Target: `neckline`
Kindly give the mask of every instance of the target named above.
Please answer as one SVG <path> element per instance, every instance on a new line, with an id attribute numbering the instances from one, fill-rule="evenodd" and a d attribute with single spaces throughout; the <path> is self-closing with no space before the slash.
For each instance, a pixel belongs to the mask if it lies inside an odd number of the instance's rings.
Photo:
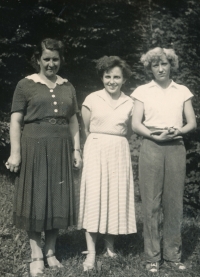
<path id="1" fill-rule="evenodd" d="M 63 78 L 58 75 L 56 75 L 57 79 L 56 82 L 55 82 L 53 87 L 50 87 L 36 72 L 35 74 L 29 75 L 24 78 L 26 78 L 35 82 L 36 83 L 40 83 L 47 86 L 49 89 L 53 89 L 57 86 L 55 85 L 62 85 L 63 83 L 67 83 L 68 81 L 68 80 Z"/>
<path id="2" fill-rule="evenodd" d="M 164 88 L 165 87 L 163 87 L 158 83 L 154 80 L 154 83 L 160 88 L 164 91 L 165 91 L 172 85 L 173 81 L 174 80 L 170 79 L 170 82 L 168 86 Z"/>

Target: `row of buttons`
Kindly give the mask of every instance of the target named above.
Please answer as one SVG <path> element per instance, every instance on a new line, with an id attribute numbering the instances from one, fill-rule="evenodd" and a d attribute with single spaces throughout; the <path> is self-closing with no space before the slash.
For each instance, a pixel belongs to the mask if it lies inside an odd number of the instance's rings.
<path id="1" fill-rule="evenodd" d="M 56 105 L 58 104 L 57 101 L 54 101 L 53 104 Z M 57 113 L 58 111 L 58 109 L 54 109 L 54 112 Z M 55 98 L 55 94 L 52 94 L 52 98 Z M 50 89 L 50 92 L 53 93 L 53 89 Z"/>

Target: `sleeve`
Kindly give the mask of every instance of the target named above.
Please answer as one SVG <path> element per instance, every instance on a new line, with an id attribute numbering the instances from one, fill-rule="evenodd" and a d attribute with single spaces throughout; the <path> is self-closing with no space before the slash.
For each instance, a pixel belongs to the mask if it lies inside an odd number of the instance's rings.
<path id="1" fill-rule="evenodd" d="M 12 103 L 11 112 L 11 113 L 16 112 L 21 112 L 25 113 L 25 112 L 27 105 L 27 98 L 26 100 L 25 90 L 23 85 L 21 81 L 17 84 L 15 91 L 14 92 Z"/>
<path id="2" fill-rule="evenodd" d="M 87 96 L 84 101 L 82 105 L 83 106 L 87 107 L 91 112 L 92 110 L 92 95 L 91 94 Z"/>
<path id="3" fill-rule="evenodd" d="M 80 112 L 79 111 L 77 100 L 75 88 L 72 86 L 72 90 L 73 98 L 72 97 L 73 103 L 73 115 Z"/>
<path id="4" fill-rule="evenodd" d="M 145 101 L 145 96 L 144 98 L 145 92 L 144 94 L 145 89 L 144 91 L 144 86 L 140 86 L 136 88 L 131 95 L 130 95 L 132 99 L 135 99 L 140 101 L 143 102 Z"/>
<path id="5" fill-rule="evenodd" d="M 186 101 L 194 97 L 194 96 L 189 89 L 185 86 L 184 87 L 184 101 Z"/>

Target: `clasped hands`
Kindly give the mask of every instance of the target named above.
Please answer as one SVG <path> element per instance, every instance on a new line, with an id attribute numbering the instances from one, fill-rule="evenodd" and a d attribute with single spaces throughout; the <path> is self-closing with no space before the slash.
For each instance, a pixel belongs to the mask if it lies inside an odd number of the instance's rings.
<path id="1" fill-rule="evenodd" d="M 168 129 L 160 131 L 152 131 L 151 134 L 150 134 L 153 139 L 157 141 L 168 141 L 172 140 L 176 137 L 180 135 L 182 135 L 182 133 L 178 128 L 170 127 Z"/>

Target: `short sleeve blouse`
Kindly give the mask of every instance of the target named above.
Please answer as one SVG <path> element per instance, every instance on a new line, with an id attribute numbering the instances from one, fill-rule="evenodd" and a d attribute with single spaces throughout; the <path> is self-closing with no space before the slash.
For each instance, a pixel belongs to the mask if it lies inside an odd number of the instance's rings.
<path id="1" fill-rule="evenodd" d="M 183 110 L 185 101 L 186 101 L 193 97 L 193 95 L 187 87 L 176 83 L 173 80 L 170 85 L 167 89 L 162 89 L 155 81 L 151 81 L 150 83 L 140 86 L 131 94 L 131 97 L 140 101 L 144 103 L 144 117 L 145 115 L 144 125 L 148 127 L 164 128 L 167 127 L 182 127 L 183 123 Z"/>
<path id="2" fill-rule="evenodd" d="M 78 107 L 76 97 L 76 93 L 74 88 L 71 83 L 61 77 L 57 76 L 57 80 L 55 88 L 51 89 L 37 77 L 37 74 L 33 74 L 19 81 L 16 87 L 13 98 L 11 113 L 16 112 L 23 112 L 24 116 L 24 122 L 27 123 L 42 119 L 46 117 L 62 117 L 68 120 L 76 113 L 78 112 Z"/>
<path id="3" fill-rule="evenodd" d="M 94 92 L 87 96 L 85 100 L 82 105 L 87 107 L 91 111 L 90 124 L 90 133 L 102 133 L 116 135 L 127 135 L 128 122 L 132 114 L 133 104 L 133 100 L 122 92 L 117 104 L 114 108 L 109 104 L 107 92 L 104 89 L 99 91 Z"/>

